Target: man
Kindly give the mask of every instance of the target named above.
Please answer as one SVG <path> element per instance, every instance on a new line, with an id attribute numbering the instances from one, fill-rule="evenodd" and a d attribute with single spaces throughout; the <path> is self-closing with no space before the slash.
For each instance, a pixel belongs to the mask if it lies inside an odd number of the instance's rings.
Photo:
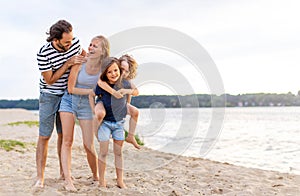
<path id="1" fill-rule="evenodd" d="M 62 140 L 62 131 L 61 124 L 58 112 L 59 107 L 62 96 L 67 87 L 67 82 L 70 71 L 70 67 L 75 64 L 82 64 L 86 52 L 82 49 L 78 39 L 73 37 L 72 26 L 70 23 L 64 20 L 59 20 L 58 22 L 52 25 L 48 34 L 50 36 L 46 39 L 48 43 L 41 47 L 37 55 L 38 66 L 41 73 L 40 82 L 39 113 L 39 135 L 37 144 L 36 155 L 37 179 L 34 187 L 44 187 L 44 172 L 46 163 L 48 148 L 48 142 L 54 129 L 54 121 L 56 124 L 56 128 L 58 135 L 57 146 L 57 150 L 59 158 L 60 168 L 60 174 L 63 179 L 63 173 L 60 156 Z"/>

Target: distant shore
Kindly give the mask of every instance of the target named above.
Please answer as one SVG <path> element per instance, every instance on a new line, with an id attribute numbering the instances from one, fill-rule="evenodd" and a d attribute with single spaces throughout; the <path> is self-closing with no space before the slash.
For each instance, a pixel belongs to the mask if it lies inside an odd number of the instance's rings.
<path id="1" fill-rule="evenodd" d="M 297 95 L 293 94 L 289 92 L 285 94 L 269 93 L 251 93 L 234 95 L 228 94 L 217 95 L 213 94 L 202 94 L 180 95 L 142 95 L 132 98 L 131 104 L 139 108 L 192 108 L 223 107 L 271 107 L 294 106 L 300 106 L 300 90 Z M 38 99 L 16 100 L 0 100 L 0 108 L 22 108 L 30 110 L 38 110 Z"/>
<path id="2" fill-rule="evenodd" d="M 300 176 L 296 175 L 241 167 L 198 158 L 184 157 L 166 153 L 151 150 L 145 147 L 139 151 L 126 143 L 124 147 L 124 166 L 125 172 L 124 178 L 128 188 L 123 191 L 116 186 L 112 152 L 110 151 L 106 176 L 108 183 L 108 189 L 99 188 L 92 180 L 82 144 L 80 128 L 76 126 L 72 160 L 72 170 L 75 181 L 75 185 L 78 190 L 76 193 L 69 193 L 64 190 L 63 185 L 63 181 L 59 180 L 58 161 L 56 151 L 56 133 L 54 132 L 50 141 L 47 163 L 45 174 L 45 187 L 42 189 L 36 189 L 32 187 L 36 173 L 35 166 L 35 145 L 38 133 L 38 127 L 23 124 L 19 125 L 6 125 L 9 123 L 27 121 L 38 121 L 38 116 L 32 112 L 22 109 L 0 109 L 0 136 L 1 140 L 15 140 L 20 141 L 26 144 L 25 148 L 17 148 L 8 152 L 0 148 L 0 155 L 1 159 L 0 164 L 0 178 L 2 183 L 0 183 L 0 193 L 7 195 L 69 195 L 84 194 L 97 195 L 101 194 L 116 195 L 201 195 L 213 195 L 217 194 L 240 195 L 297 195 L 300 191 Z"/>

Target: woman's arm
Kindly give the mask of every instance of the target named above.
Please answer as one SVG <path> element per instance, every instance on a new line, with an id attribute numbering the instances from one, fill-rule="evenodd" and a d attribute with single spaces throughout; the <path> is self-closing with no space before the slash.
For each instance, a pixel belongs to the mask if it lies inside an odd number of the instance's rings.
<path id="1" fill-rule="evenodd" d="M 81 55 L 85 57 L 86 57 L 86 53 L 87 54 L 85 50 L 83 48 L 82 51 L 80 55 Z"/>
<path id="2" fill-rule="evenodd" d="M 91 91 L 89 94 L 89 103 L 93 114 L 95 114 L 95 95 L 94 91 Z"/>

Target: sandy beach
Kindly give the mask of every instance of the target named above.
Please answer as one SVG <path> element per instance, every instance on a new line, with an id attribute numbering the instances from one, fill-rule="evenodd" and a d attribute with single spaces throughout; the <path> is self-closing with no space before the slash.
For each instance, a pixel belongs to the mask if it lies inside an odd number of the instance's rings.
<path id="1" fill-rule="evenodd" d="M 111 150 L 109 155 L 106 176 L 108 188 L 98 188 L 97 183 L 93 182 L 82 144 L 80 127 L 76 126 L 75 131 L 75 137 L 72 155 L 72 174 L 75 179 L 75 185 L 78 191 L 74 193 L 70 193 L 65 190 L 63 186 L 63 181 L 59 179 L 59 168 L 58 159 L 56 151 L 56 132 L 54 131 L 49 144 L 48 156 L 45 174 L 45 188 L 33 188 L 36 173 L 35 162 L 35 148 L 38 135 L 38 127 L 23 124 L 17 125 L 7 125 L 10 123 L 21 121 L 38 121 L 38 116 L 30 111 L 19 109 L 2 109 L 0 112 L 0 140 L 15 140 L 23 142 L 26 144 L 25 148 L 17 147 L 10 151 L 0 149 L 0 177 L 1 181 L 0 186 L 0 195 L 220 195 L 300 195 L 300 176 L 296 175 L 243 167 L 233 165 L 226 163 L 220 163 L 204 159 L 179 156 L 155 151 L 144 147 L 140 150 L 136 150 L 132 145 L 125 143 L 123 152 L 124 154 L 124 179 L 128 189 L 121 189 L 116 186 L 116 182 L 115 171 L 113 161 L 113 154 Z M 99 151 L 98 143 L 96 142 L 97 151 Z"/>

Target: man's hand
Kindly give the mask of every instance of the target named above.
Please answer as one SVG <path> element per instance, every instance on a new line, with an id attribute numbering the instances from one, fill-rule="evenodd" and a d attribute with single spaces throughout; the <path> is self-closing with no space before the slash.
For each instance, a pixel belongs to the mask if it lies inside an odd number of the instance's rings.
<path id="1" fill-rule="evenodd" d="M 67 60 L 66 64 L 67 62 L 68 68 L 69 68 L 74 65 L 77 64 L 81 64 L 86 61 L 84 56 L 80 55 L 76 55 L 72 57 L 68 60 Z"/>

